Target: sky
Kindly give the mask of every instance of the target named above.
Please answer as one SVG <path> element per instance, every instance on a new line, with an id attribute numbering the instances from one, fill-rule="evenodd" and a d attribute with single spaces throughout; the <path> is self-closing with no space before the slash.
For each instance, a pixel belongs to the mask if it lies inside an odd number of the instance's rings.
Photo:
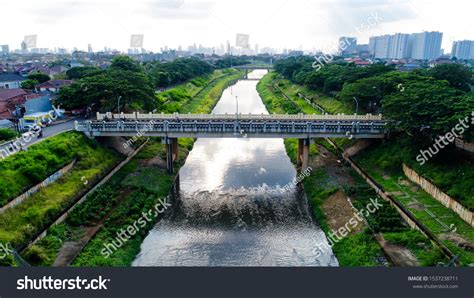
<path id="1" fill-rule="evenodd" d="M 367 43 L 370 36 L 386 34 L 428 31 L 440 31 L 444 33 L 442 47 L 449 53 L 453 40 L 474 39 L 473 20 L 474 0 L 452 0 L 448 1 L 434 0 L 242 0 L 95 0 L 0 0 L 0 44 L 9 44 L 11 49 L 20 48 L 20 44 L 26 35 L 37 35 L 37 48 L 48 48 L 61 47 L 87 50 L 87 45 L 91 43 L 94 50 L 102 50 L 104 46 L 124 51 L 130 47 L 131 34 L 144 34 L 143 47 L 154 52 L 165 46 L 176 49 L 180 44 L 184 48 L 194 43 L 206 46 L 219 46 L 228 40 L 235 46 L 237 33 L 249 34 L 251 47 L 258 43 L 260 48 L 267 46 L 279 49 L 318 49 L 329 51 L 336 47 L 339 36 L 356 36 L 359 43 Z"/>

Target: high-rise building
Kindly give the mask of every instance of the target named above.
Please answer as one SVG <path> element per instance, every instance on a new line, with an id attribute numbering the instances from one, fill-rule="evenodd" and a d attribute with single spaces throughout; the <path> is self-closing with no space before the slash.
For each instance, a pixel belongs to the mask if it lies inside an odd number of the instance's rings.
<path id="1" fill-rule="evenodd" d="M 464 40 L 460 41 L 454 41 L 453 44 L 451 53 L 451 57 L 455 57 L 458 59 L 474 59 L 474 41 L 470 40 Z"/>
<path id="2" fill-rule="evenodd" d="M 3 53 L 6 54 L 4 53 L 9 53 L 9 45 L 3 45 L 1 46 L 2 50 L 2 54 Z"/>
<path id="3" fill-rule="evenodd" d="M 88 44 L 88 53 L 92 53 L 93 52 L 92 45 L 90 44 Z"/>
<path id="4" fill-rule="evenodd" d="M 392 35 L 374 36 L 369 39 L 368 51 L 371 56 L 381 59 L 397 59 L 410 58 L 424 60 L 434 59 L 439 57 L 441 53 L 441 47 L 442 33 L 438 32 L 421 32 L 423 33 L 405 34 L 399 33 Z"/>
<path id="5" fill-rule="evenodd" d="M 24 54 L 28 52 L 27 47 L 27 45 L 25 41 L 22 41 L 21 44 L 21 52 Z"/>
<path id="6" fill-rule="evenodd" d="M 441 52 L 442 32 L 423 32 L 421 33 L 416 33 L 412 34 L 413 42 L 412 49 L 411 58 L 423 60 L 434 59 L 438 58 Z"/>
<path id="7" fill-rule="evenodd" d="M 389 45 L 388 58 L 395 59 L 399 59 L 408 58 L 408 47 L 409 41 L 408 43 L 409 36 L 410 35 L 406 34 L 396 33 L 398 34 L 391 35 L 390 38 Z"/>
<path id="8" fill-rule="evenodd" d="M 390 35 L 382 35 L 384 36 L 380 36 L 376 37 L 375 42 L 375 48 L 374 57 L 376 58 L 385 59 L 389 57 L 389 53 L 390 43 L 391 40 Z"/>
<path id="9" fill-rule="evenodd" d="M 340 37 L 339 40 L 338 44 L 339 54 L 342 55 L 346 55 L 355 54 L 357 51 L 357 39 L 354 37 Z"/>

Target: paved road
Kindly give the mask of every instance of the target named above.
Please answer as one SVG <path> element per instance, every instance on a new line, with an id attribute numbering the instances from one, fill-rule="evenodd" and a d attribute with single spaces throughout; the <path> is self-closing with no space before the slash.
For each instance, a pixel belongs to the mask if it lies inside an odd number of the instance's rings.
<path id="1" fill-rule="evenodd" d="M 47 138 L 58 134 L 65 131 L 74 129 L 74 120 L 83 120 L 81 119 L 72 119 L 68 121 L 58 124 L 56 124 L 43 128 L 43 137 L 41 138 L 34 137 L 24 146 L 22 147 L 28 147 L 43 140 Z M 0 160 L 2 156 L 2 155 L 5 150 L 9 152 L 12 152 L 12 150 L 6 150 L 10 143 L 7 143 L 3 145 L 0 145 Z M 26 143 L 23 140 L 22 143 Z"/>

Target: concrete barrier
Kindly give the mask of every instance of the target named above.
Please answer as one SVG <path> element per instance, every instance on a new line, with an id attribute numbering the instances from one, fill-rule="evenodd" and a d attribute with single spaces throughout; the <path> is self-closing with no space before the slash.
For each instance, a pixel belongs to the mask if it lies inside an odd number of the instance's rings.
<path id="1" fill-rule="evenodd" d="M 474 226 L 474 221 L 473 212 L 469 211 L 466 207 L 462 206 L 458 201 L 452 198 L 442 191 L 430 181 L 428 179 L 424 178 L 415 171 L 409 167 L 405 164 L 403 164 L 403 170 L 406 176 L 413 182 L 420 186 L 421 188 L 446 207 L 452 210 L 456 213 L 465 221 L 472 226 Z"/>
<path id="2" fill-rule="evenodd" d="M 9 202 L 0 208 L 0 214 L 11 208 L 18 205 L 33 194 L 50 184 L 54 182 L 66 173 L 70 171 L 74 164 L 75 164 L 76 160 L 75 159 L 64 167 L 50 176 L 40 183 L 34 186 L 19 196 Z"/>
<path id="3" fill-rule="evenodd" d="M 87 199 L 87 197 L 95 191 L 102 185 L 108 181 L 111 177 L 125 165 L 144 147 L 148 140 L 147 140 L 142 144 L 131 154 L 110 171 L 109 171 L 107 175 L 94 185 L 94 187 L 88 191 L 83 195 L 70 207 L 57 218 L 52 224 L 47 227 L 25 246 L 17 250 L 22 251 L 29 247 L 46 236 L 47 235 L 47 231 L 51 226 L 59 224 L 66 220 L 69 215 L 76 207 Z"/>
<path id="4" fill-rule="evenodd" d="M 472 153 L 474 153 L 474 143 L 469 143 L 457 138 L 456 140 L 455 138 L 455 146 L 461 149 L 468 151 Z"/>

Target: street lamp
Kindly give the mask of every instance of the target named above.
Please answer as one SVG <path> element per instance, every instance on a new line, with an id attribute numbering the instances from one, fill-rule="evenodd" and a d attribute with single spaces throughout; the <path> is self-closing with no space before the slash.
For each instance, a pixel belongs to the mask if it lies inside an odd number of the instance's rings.
<path id="1" fill-rule="evenodd" d="M 358 113 L 358 108 L 359 106 L 358 101 L 355 96 L 354 98 L 353 96 L 354 101 L 355 99 L 356 105 L 356 116 Z"/>
<path id="2" fill-rule="evenodd" d="M 238 118 L 238 112 L 239 114 L 238 107 L 238 96 L 235 96 L 236 100 L 236 114 Z"/>
<path id="3" fill-rule="evenodd" d="M 118 99 L 118 107 L 117 105 L 118 110 L 118 114 L 120 114 L 120 100 L 122 96 L 119 96 Z"/>

